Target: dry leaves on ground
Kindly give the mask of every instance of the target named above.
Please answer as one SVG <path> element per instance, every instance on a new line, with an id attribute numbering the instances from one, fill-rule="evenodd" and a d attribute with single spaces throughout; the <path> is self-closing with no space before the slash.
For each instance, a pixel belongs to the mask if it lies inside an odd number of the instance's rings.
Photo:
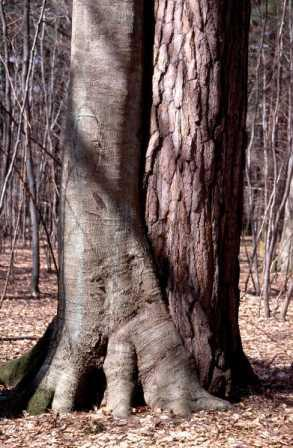
<path id="1" fill-rule="evenodd" d="M 128 422 L 113 420 L 104 408 L 86 413 L 82 412 L 65 415 L 58 415 L 50 413 L 34 417 L 25 414 L 19 419 L 0 419 L 0 446 L 4 448 L 74 448 L 117 447 L 123 448 L 138 447 L 190 447 L 265 448 L 272 447 L 277 448 L 293 446 L 293 392 L 292 387 L 293 381 L 292 310 L 291 306 L 286 323 L 276 317 L 270 320 L 258 319 L 258 298 L 248 294 L 241 302 L 240 315 L 240 324 L 244 347 L 256 371 L 263 382 L 261 393 L 249 395 L 227 412 L 201 412 L 194 414 L 190 420 L 181 420 L 166 413 L 152 412 L 147 408 L 141 408 L 135 411 Z M 42 333 L 56 311 L 56 279 L 54 274 L 49 274 L 42 270 L 41 283 L 41 295 L 39 300 L 32 299 L 29 292 L 30 280 L 30 262 L 28 249 L 16 252 L 14 272 L 12 281 L 9 286 L 7 299 L 4 303 L 0 312 L 0 362 L 19 355 L 32 346 Z M 3 285 L 8 256 L 2 254 L 0 268 L 0 289 Z"/>

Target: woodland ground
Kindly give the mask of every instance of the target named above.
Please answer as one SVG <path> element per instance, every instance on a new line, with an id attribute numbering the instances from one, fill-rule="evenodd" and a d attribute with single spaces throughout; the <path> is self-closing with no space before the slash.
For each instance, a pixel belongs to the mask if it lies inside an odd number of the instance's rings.
<path id="1" fill-rule="evenodd" d="M 136 409 L 128 423 L 114 420 L 104 409 L 66 415 L 57 415 L 50 413 L 34 417 L 25 414 L 21 418 L 0 420 L 0 446 L 4 448 L 29 448 L 56 447 L 60 448 L 129 447 L 215 447 L 240 448 L 261 447 L 293 447 L 293 336 L 292 332 L 293 306 L 289 307 L 286 323 L 281 321 L 277 310 L 273 319 L 265 320 L 258 316 L 259 300 L 255 295 L 242 293 L 240 316 L 240 325 L 244 348 L 262 382 L 258 392 L 253 392 L 245 397 L 228 412 L 200 412 L 192 416 L 191 420 L 180 420 L 160 411 L 152 412 L 147 408 Z M 38 300 L 32 298 L 30 294 L 30 260 L 28 248 L 16 251 L 13 273 L 7 293 L 7 297 L 0 310 L 0 362 L 16 357 L 32 346 L 43 332 L 56 310 L 56 277 L 54 273 L 47 273 L 43 267 L 41 277 L 41 294 Z M 1 253 L 0 264 L 0 292 L 3 288 L 9 256 L 8 250 L 6 254 Z M 247 273 L 244 251 L 241 253 L 241 285 L 242 289 Z M 277 297 L 281 278 L 277 278 L 274 285 L 276 296 L 272 298 L 272 309 L 277 308 L 278 302 Z M 41 264 L 44 266 L 44 255 Z"/>

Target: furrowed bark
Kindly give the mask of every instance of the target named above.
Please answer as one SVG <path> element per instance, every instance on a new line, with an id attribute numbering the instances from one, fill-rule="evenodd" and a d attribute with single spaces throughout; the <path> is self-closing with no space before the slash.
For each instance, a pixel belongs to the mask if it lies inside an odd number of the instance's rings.
<path id="1" fill-rule="evenodd" d="M 171 315 L 188 351 L 195 360 L 201 383 L 215 392 L 228 395 L 239 380 L 239 374 L 254 376 L 242 351 L 238 322 L 239 294 L 238 286 L 239 276 L 238 258 L 241 228 L 244 149 L 246 144 L 245 127 L 247 92 L 247 59 L 249 15 L 249 2 L 245 0 L 237 1 L 173 0 L 175 1 L 155 1 L 156 17 L 151 134 L 146 156 L 145 180 L 146 202 L 146 217 L 148 233 L 159 268 L 161 281 L 165 288 L 167 301 Z"/>

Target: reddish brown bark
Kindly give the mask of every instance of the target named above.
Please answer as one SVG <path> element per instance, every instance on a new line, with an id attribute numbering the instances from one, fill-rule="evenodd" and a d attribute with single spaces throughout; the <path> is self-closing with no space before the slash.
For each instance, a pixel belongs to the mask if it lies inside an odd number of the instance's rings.
<path id="1" fill-rule="evenodd" d="M 242 350 L 238 324 L 239 291 L 238 287 L 239 273 L 238 257 L 241 227 L 243 166 L 245 146 L 245 129 L 247 86 L 247 59 L 249 12 L 249 2 L 245 0 L 227 0 L 223 1 L 205 0 L 156 1 L 156 17 L 151 134 L 146 157 L 145 181 L 146 195 L 146 217 L 149 237 L 151 241 L 171 314 L 188 350 L 195 358 L 202 384 L 219 393 L 229 393 L 235 378 L 246 363 Z"/>

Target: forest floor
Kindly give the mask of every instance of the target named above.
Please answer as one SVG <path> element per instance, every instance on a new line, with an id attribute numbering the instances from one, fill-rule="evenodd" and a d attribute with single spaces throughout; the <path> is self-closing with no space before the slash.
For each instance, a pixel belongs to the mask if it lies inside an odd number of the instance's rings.
<path id="1" fill-rule="evenodd" d="M 104 409 L 61 415 L 49 413 L 38 416 L 31 416 L 25 413 L 21 418 L 0 420 L 0 447 L 5 448 L 76 448 L 115 447 L 119 448 L 142 447 L 211 447 L 244 448 L 293 447 L 293 336 L 292 332 L 293 310 L 291 305 L 285 322 L 280 320 L 278 309 L 270 320 L 259 317 L 259 298 L 252 294 L 242 293 L 240 312 L 240 325 L 244 348 L 255 370 L 262 382 L 258 393 L 253 392 L 245 397 L 228 412 L 201 412 L 194 414 L 190 420 L 175 418 L 166 413 L 152 412 L 147 408 L 136 409 L 128 422 L 114 420 Z M 6 298 L 0 310 L 0 363 L 8 359 L 18 356 L 31 347 L 43 332 L 56 310 L 56 277 L 54 273 L 48 274 L 43 267 L 41 275 L 41 293 L 39 299 L 33 299 L 30 294 L 30 256 L 27 248 L 16 252 L 13 271 Z M 0 266 L 0 291 L 3 291 L 9 256 L 1 253 Z M 247 275 L 247 267 L 243 250 L 240 258 L 242 270 L 240 285 L 242 289 Z M 273 310 L 278 307 L 277 298 L 280 281 L 277 277 L 274 287 L 276 295 L 271 304 Z M 41 264 L 44 266 L 44 255 Z"/>

